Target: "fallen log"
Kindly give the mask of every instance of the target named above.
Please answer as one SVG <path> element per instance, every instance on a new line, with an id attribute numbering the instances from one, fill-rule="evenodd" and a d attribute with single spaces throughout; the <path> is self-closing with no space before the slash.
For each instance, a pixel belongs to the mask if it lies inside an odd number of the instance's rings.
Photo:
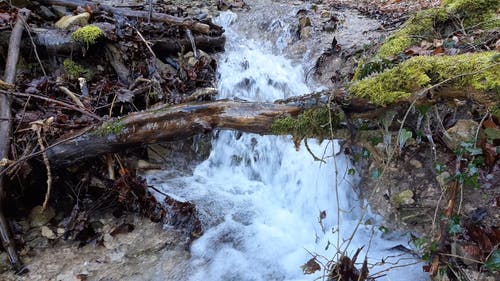
<path id="1" fill-rule="evenodd" d="M 18 15 L 16 23 L 13 28 L 10 38 L 7 60 L 5 68 L 5 72 L 4 79 L 7 84 L 14 84 L 16 75 L 16 70 L 19 57 L 19 51 L 23 30 L 31 11 L 23 8 L 18 11 Z M 6 93 L 0 93 L 0 159 L 3 161 L 9 158 L 12 118 L 10 98 Z M 19 259 L 12 240 L 9 233 L 8 225 L 3 213 L 3 205 L 2 205 L 4 189 L 4 178 L 3 174 L 0 174 L 0 236 L 3 246 L 9 257 L 11 263 L 17 272 L 21 272 L 23 267 L 22 263 Z M 4 170 L 4 167 L 0 167 L 0 172 Z"/>
<path id="2" fill-rule="evenodd" d="M 102 10 L 117 15 L 128 17 L 148 19 L 159 22 L 164 22 L 171 25 L 180 26 L 184 27 L 202 34 L 209 34 L 211 31 L 210 25 L 188 18 L 183 18 L 161 13 L 150 13 L 147 11 L 139 11 L 122 8 L 113 7 L 108 5 L 100 4 L 99 2 L 79 0 L 81 1 L 65 0 L 45 0 L 40 2 L 47 4 L 64 6 L 73 8 L 90 6 L 97 10 L 101 9 Z"/>
<path id="3" fill-rule="evenodd" d="M 44 47 L 49 51 L 59 54 L 71 54 L 77 52 L 81 52 L 82 48 L 82 44 L 71 39 L 71 33 L 69 32 L 57 29 L 33 28 L 32 31 L 35 44 L 39 46 Z M 152 48 L 158 56 L 172 55 L 176 55 L 183 50 L 187 52 L 192 50 L 191 42 L 187 39 L 164 38 L 160 39 L 149 40 L 153 44 Z M 217 36 L 199 35 L 194 35 L 194 41 L 197 48 L 209 53 L 223 51 L 225 45 L 226 39 L 224 35 Z M 31 45 L 27 42 L 21 47 L 31 48 Z M 95 23 L 96 26 L 101 27 L 101 23 Z"/>
<path id="4" fill-rule="evenodd" d="M 127 147 L 142 144 L 150 144 L 162 141 L 170 141 L 183 139 L 197 134 L 209 132 L 216 128 L 237 130 L 246 132 L 263 134 L 270 133 L 271 126 L 276 119 L 288 116 L 297 116 L 303 109 L 299 106 L 269 103 L 260 103 L 224 100 L 212 102 L 183 104 L 175 106 L 165 106 L 131 114 L 121 118 L 108 121 L 78 136 L 62 142 L 48 149 L 47 152 L 51 165 L 69 165 L 101 154 L 120 151 Z"/>
<path id="5" fill-rule="evenodd" d="M 150 40 L 154 44 L 152 48 L 156 54 L 169 55 L 176 55 L 182 50 L 186 51 L 184 52 L 192 51 L 191 42 L 187 39 L 183 39 L 166 38 L 159 40 Z M 194 41 L 197 48 L 209 53 L 221 51 L 225 51 L 224 50 L 226 39 L 224 35 L 218 36 L 196 35 L 194 37 Z"/>

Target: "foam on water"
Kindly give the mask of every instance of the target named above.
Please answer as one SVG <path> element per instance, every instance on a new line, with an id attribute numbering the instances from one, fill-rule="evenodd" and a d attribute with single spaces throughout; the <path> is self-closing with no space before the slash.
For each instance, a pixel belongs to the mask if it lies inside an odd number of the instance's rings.
<path id="1" fill-rule="evenodd" d="M 319 144 L 314 140 L 309 140 L 309 147 L 316 156 L 325 158 L 325 163 L 315 161 L 303 145 L 297 152 L 290 137 L 264 136 L 226 131 L 220 131 L 214 136 L 212 151 L 208 159 L 195 168 L 192 176 L 162 179 L 160 184 L 155 184 L 162 190 L 179 198 L 192 201 L 198 206 L 206 232 L 192 244 L 188 269 L 183 274 L 184 278 L 201 281 L 238 280 L 315 280 L 323 274 L 304 275 L 300 267 L 315 253 L 328 257 L 334 257 L 338 235 L 341 243 L 351 235 L 361 215 L 361 205 L 352 189 L 358 178 L 347 173 L 351 167 L 349 160 L 340 152 L 337 142 L 327 141 Z M 268 101 L 307 93 L 313 90 L 305 83 L 303 67 L 289 60 L 267 44 L 259 43 L 258 38 L 246 38 L 239 30 L 240 23 L 236 14 L 227 11 L 218 18 L 218 23 L 225 27 L 228 40 L 226 51 L 219 59 L 219 88 L 220 98 L 240 98 L 257 101 Z M 359 247 L 371 248 L 368 254 L 370 264 L 380 262 L 383 257 L 401 254 L 387 250 L 394 246 L 405 243 L 404 239 L 392 241 L 383 239 L 378 231 L 369 226 L 360 226 L 347 252 L 351 254 Z M 391 272 L 379 280 L 426 280 L 425 274 L 417 266 Z M 320 211 L 326 211 L 326 217 L 320 226 L 319 217 Z M 150 177 L 157 183 L 161 173 Z M 338 207 L 342 210 L 339 221 L 337 217 Z M 363 259 L 367 252 L 363 251 L 358 261 Z M 403 256 L 386 260 L 394 262 Z M 372 274 L 384 268 L 371 269 Z M 375 217 L 368 214 L 371 220 L 376 221 Z M 338 199 L 336 195 L 336 185 L 338 189 Z M 399 264 L 413 262 L 409 260 Z"/>

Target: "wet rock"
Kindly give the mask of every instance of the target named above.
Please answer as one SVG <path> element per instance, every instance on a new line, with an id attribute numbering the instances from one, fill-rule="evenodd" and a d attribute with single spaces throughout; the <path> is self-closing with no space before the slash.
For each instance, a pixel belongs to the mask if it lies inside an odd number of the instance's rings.
<path id="1" fill-rule="evenodd" d="M 300 31 L 300 39 L 307 39 L 311 37 L 311 27 L 309 26 L 307 26 L 303 28 Z"/>
<path id="2" fill-rule="evenodd" d="M 404 205 L 410 205 L 414 203 L 415 202 L 413 198 L 414 194 L 412 190 L 407 189 L 391 197 L 391 203 L 396 207 L 398 207 Z"/>
<path id="3" fill-rule="evenodd" d="M 457 121 L 455 125 L 447 130 L 447 136 L 445 135 L 443 139 L 448 147 L 453 150 L 460 148 L 462 142 L 471 142 L 474 138 L 478 127 L 478 123 L 472 120 L 468 119 L 461 119 Z"/>
<path id="4" fill-rule="evenodd" d="M 73 15 L 64 16 L 57 22 L 56 22 L 55 26 L 60 29 L 68 29 L 71 27 L 79 25 L 83 26 L 88 24 L 88 21 L 91 15 L 87 12 L 85 12 L 80 14 L 72 16 Z"/>
<path id="5" fill-rule="evenodd" d="M 329 11 L 325 10 L 323 10 L 322 12 L 321 10 L 320 17 L 323 18 L 330 18 L 330 14 L 331 15 Z"/>
<path id="6" fill-rule="evenodd" d="M 55 213 L 54 209 L 50 207 L 48 208 L 44 211 L 42 211 L 42 206 L 35 206 L 31 211 L 29 216 L 30 222 L 30 226 L 33 227 L 39 227 L 47 224 L 51 219 L 55 217 Z"/>
<path id="7" fill-rule="evenodd" d="M 299 19 L 299 25 L 300 29 L 302 29 L 306 27 L 311 26 L 311 21 L 309 17 L 305 16 L 304 16 L 300 18 Z"/>

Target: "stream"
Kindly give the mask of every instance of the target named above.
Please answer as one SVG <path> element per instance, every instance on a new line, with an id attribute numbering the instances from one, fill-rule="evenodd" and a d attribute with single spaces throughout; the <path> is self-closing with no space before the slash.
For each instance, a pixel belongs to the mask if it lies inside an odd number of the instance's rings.
<path id="1" fill-rule="evenodd" d="M 157 275 L 157 280 L 239 280 L 320 280 L 325 273 L 321 270 L 306 276 L 300 267 L 315 255 L 324 264 L 335 257 L 337 246 L 351 256 L 359 248 L 365 246 L 358 259 L 359 264 L 367 254 L 371 275 L 397 265 L 397 268 L 381 273 L 377 280 L 429 280 L 413 256 L 391 249 L 400 244 L 408 247 L 407 238 L 395 234 L 385 235 L 377 229 L 377 217 L 368 211 L 357 228 L 363 210 L 353 188 L 359 180 L 348 158 L 339 151 L 339 142 L 309 140 L 308 145 L 312 153 L 325 161 L 315 161 L 303 143 L 297 151 L 290 136 L 264 136 L 228 131 L 219 131 L 213 134 L 212 150 L 208 159 L 196 166 L 192 173 L 172 177 L 170 170 L 148 175 L 148 182 L 176 199 L 195 202 L 204 226 L 204 234 L 190 245 L 191 256 L 168 277 Z M 238 13 L 224 12 L 215 21 L 226 29 L 227 51 L 219 55 L 218 81 L 219 99 L 242 99 L 256 101 L 270 101 L 309 93 L 322 88 L 305 78 L 320 50 L 314 45 L 299 57 L 287 47 L 294 41 L 293 23 L 297 21 L 296 13 L 302 7 L 268 1 L 250 1 L 251 11 Z M 406 264 L 414 264 L 406 267 L 399 267 Z M 355 235 L 348 241 L 356 228 Z M 356 24 L 350 28 L 360 28 Z"/>

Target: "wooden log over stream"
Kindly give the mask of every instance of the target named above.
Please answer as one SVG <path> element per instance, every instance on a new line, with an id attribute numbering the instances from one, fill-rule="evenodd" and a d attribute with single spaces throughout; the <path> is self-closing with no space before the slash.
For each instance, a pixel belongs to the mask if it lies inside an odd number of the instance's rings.
<path id="1" fill-rule="evenodd" d="M 124 117 L 106 122 L 77 136 L 52 147 L 47 152 L 51 165 L 66 165 L 77 162 L 106 153 L 119 151 L 127 147 L 135 145 L 177 140 L 192 136 L 201 133 L 207 133 L 217 128 L 224 129 L 232 129 L 247 132 L 263 134 L 270 133 L 271 126 L 276 119 L 288 116 L 296 116 L 302 111 L 301 107 L 291 105 L 268 103 L 259 103 L 223 100 L 214 102 L 181 104 L 176 106 L 166 106 L 130 114 Z"/>

